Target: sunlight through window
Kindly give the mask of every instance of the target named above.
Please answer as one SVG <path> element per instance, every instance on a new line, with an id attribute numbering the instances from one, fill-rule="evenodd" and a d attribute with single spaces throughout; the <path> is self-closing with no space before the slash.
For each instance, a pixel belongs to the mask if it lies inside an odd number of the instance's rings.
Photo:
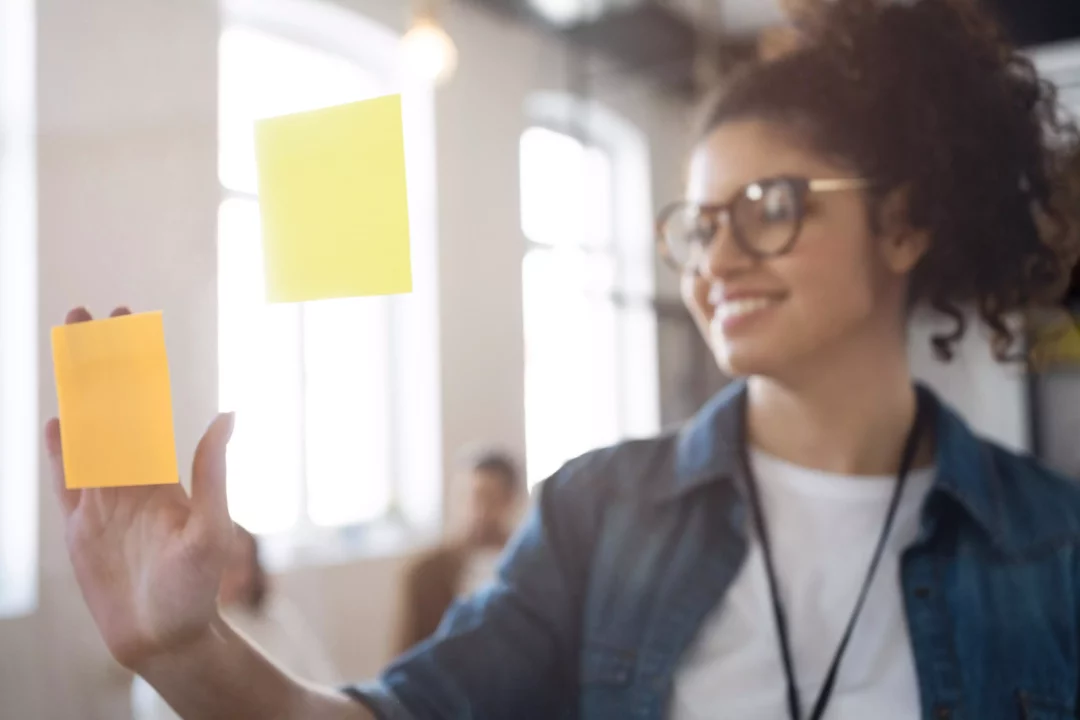
<path id="1" fill-rule="evenodd" d="M 237 427 L 229 449 L 229 506 L 237 521 L 257 533 L 278 533 L 306 526 L 340 527 L 370 521 L 386 514 L 392 502 L 391 414 L 391 298 L 356 298 L 295 305 L 265 303 L 253 128 L 257 119 L 366 99 L 383 94 L 387 83 L 353 60 L 243 25 L 226 28 L 220 43 L 220 130 L 219 175 L 225 194 L 219 217 L 219 326 L 220 406 L 237 412 Z"/>
<path id="2" fill-rule="evenodd" d="M 655 355 L 655 322 L 651 305 L 641 309 L 625 303 L 627 263 L 650 262 L 651 256 L 633 252 L 616 234 L 620 211 L 612 150 L 585 142 L 569 134 L 538 126 L 525 130 L 520 143 L 520 173 L 522 227 L 528 246 L 522 269 L 526 361 L 525 380 L 527 471 L 530 486 L 550 475 L 565 461 L 596 447 L 612 444 L 636 429 L 627 410 L 635 404 L 628 395 L 653 393 L 656 381 L 647 377 L 655 364 L 633 362 L 632 354 Z M 654 322 L 641 324 L 643 311 Z"/>

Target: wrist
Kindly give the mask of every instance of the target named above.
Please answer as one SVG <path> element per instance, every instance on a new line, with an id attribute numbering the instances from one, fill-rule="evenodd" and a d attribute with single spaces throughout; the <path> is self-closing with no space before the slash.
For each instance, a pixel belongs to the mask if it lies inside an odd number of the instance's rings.
<path id="1" fill-rule="evenodd" d="M 154 655 L 141 664 L 139 672 L 181 717 L 204 718 L 208 720 L 237 720 L 296 717 L 288 714 L 296 703 L 297 684 L 279 670 L 216 612 L 205 630 L 166 652 Z"/>
<path id="2" fill-rule="evenodd" d="M 340 694 L 302 683 L 284 673 L 216 612 L 206 630 L 169 652 L 156 655 L 141 664 L 139 672 L 181 716 L 209 720 L 256 720 L 301 718 L 305 720 L 341 720 L 370 717 L 357 705 Z"/>
<path id="3" fill-rule="evenodd" d="M 216 608 L 210 620 L 202 629 L 187 636 L 174 643 L 168 648 L 143 655 L 137 662 L 127 665 L 132 671 L 149 680 L 152 676 L 174 672 L 178 669 L 211 665 L 221 661 L 213 657 L 224 649 L 226 631 L 233 632 Z"/>

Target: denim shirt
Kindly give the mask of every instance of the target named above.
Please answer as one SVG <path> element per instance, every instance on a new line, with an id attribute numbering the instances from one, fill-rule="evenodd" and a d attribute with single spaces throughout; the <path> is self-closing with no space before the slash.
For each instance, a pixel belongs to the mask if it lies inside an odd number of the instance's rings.
<path id="1" fill-rule="evenodd" d="M 571 462 L 543 484 L 528 520 L 507 551 L 493 586 L 452 608 L 435 636 L 392 664 L 378 683 L 349 690 L 383 720 L 578 718 L 582 720 L 660 719 L 666 717 L 678 665 L 711 611 L 720 603 L 747 554 L 749 523 L 734 448 L 743 383 L 726 388 L 677 434 L 596 451 Z M 1060 719 L 1077 717 L 1080 670 L 1080 601 L 1077 566 L 1080 537 L 1080 488 L 1031 461 L 977 438 L 955 413 L 921 387 L 919 392 L 933 405 L 937 476 L 922 512 L 920 535 L 901 558 L 901 584 L 924 718 L 939 720 Z M 719 703 L 716 718 L 727 718 Z"/>

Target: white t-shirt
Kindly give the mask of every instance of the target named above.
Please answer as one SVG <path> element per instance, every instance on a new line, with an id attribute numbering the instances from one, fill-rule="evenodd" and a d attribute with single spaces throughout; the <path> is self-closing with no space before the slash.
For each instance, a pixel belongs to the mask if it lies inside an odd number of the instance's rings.
<path id="1" fill-rule="evenodd" d="M 861 590 L 891 499 L 896 477 L 852 477 L 805 469 L 756 451 L 751 458 L 771 543 L 803 713 L 811 711 Z M 675 676 L 670 716 L 671 720 L 776 720 L 788 717 L 785 678 L 760 541 L 752 531 L 747 558 L 720 605 L 708 617 Z M 887 544 L 841 664 L 825 718 L 829 720 L 915 720 L 920 717 L 919 693 L 900 584 L 900 556 L 917 535 L 921 507 L 933 481 L 933 469 L 911 472 Z"/>

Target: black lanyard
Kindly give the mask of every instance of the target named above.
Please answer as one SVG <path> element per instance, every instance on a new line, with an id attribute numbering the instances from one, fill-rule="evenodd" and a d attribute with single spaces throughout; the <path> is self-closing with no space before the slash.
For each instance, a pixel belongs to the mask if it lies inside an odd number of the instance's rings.
<path id="1" fill-rule="evenodd" d="M 879 539 L 854 609 L 808 720 L 821 720 L 832 694 L 841 660 L 849 642 L 886 544 L 915 455 L 925 422 L 926 404 L 919 392 L 916 417 L 905 442 L 896 482 Z M 755 477 L 749 460 L 746 433 L 746 410 L 744 401 L 742 420 L 742 437 L 739 442 L 741 467 L 745 477 L 755 523 L 760 536 L 782 660 L 786 678 L 789 713 L 791 720 L 802 720 L 800 697 L 796 681 L 787 629 L 787 621 L 780 597 L 769 537 Z"/>

